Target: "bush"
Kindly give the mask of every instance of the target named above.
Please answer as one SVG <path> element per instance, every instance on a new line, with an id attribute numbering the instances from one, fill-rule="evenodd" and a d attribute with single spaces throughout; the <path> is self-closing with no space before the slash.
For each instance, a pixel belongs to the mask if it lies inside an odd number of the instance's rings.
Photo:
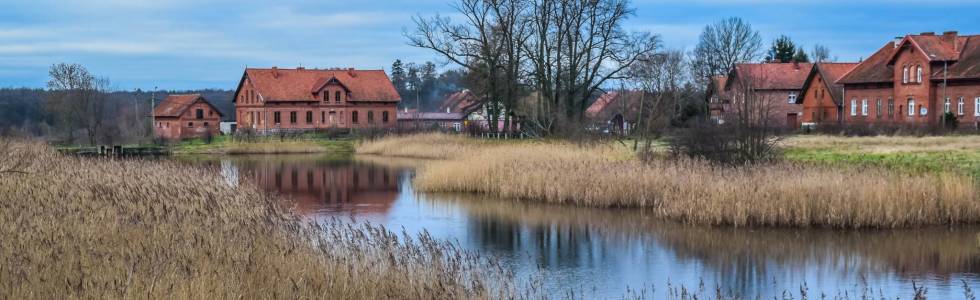
<path id="1" fill-rule="evenodd" d="M 729 165 L 735 165 L 771 161 L 779 155 L 777 144 L 779 139 L 776 129 L 771 128 L 734 125 L 730 123 L 722 124 L 716 124 L 709 121 L 699 120 L 693 122 L 686 128 L 677 129 L 668 136 L 667 140 L 671 154 L 678 156 L 684 156 Z"/>

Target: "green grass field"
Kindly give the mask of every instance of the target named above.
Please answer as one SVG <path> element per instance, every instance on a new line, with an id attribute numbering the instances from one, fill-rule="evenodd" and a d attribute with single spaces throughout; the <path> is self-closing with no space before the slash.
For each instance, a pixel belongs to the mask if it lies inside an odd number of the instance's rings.
<path id="1" fill-rule="evenodd" d="M 219 136 L 212 139 L 210 143 L 202 139 L 195 139 L 182 141 L 171 146 L 172 153 L 177 154 L 279 154 L 302 153 L 328 153 L 338 155 L 351 155 L 354 150 L 354 141 L 349 139 L 328 139 L 313 137 L 304 137 L 280 139 L 276 137 L 257 137 L 249 141 L 237 140 L 228 136 Z"/>

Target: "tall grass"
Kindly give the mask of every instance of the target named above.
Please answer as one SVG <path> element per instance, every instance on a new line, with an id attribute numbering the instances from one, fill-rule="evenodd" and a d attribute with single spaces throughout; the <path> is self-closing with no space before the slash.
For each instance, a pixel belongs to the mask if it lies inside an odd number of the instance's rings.
<path id="1" fill-rule="evenodd" d="M 396 157 L 434 159 L 447 159 L 491 146 L 489 143 L 468 138 L 464 136 L 433 133 L 399 136 L 392 136 L 380 139 L 366 141 L 356 147 L 356 154 L 378 155 Z"/>
<path id="2" fill-rule="evenodd" d="M 337 299 L 388 298 L 412 299 L 505 298 L 531 295 L 532 290 L 522 289 L 519 295 L 510 274 L 494 263 L 423 235 L 415 238 L 397 235 L 380 227 L 332 222 L 313 224 L 302 222 L 278 200 L 249 185 L 230 187 L 215 173 L 188 168 L 178 163 L 67 158 L 40 144 L 21 144 L 1 159 L 20 157 L 16 153 L 29 153 L 30 159 L 21 173 L 0 173 L 0 276 L 0 298 L 238 298 L 253 299 L 286 298 L 332 298 Z"/>
<path id="3" fill-rule="evenodd" d="M 598 207 L 630 207 L 651 209 L 659 216 L 694 224 L 749 226 L 812 226 L 846 228 L 871 227 L 907 227 L 938 224 L 980 223 L 980 200 L 977 195 L 977 188 L 967 177 L 944 174 L 905 174 L 878 168 L 836 168 L 786 163 L 731 168 L 714 166 L 700 161 L 659 159 L 646 163 L 633 159 L 620 159 L 607 147 L 586 148 L 559 144 L 515 144 L 504 147 L 492 147 L 450 160 L 435 162 L 421 169 L 415 181 L 418 190 L 429 192 L 452 192 L 485 193 L 500 197 Z"/>

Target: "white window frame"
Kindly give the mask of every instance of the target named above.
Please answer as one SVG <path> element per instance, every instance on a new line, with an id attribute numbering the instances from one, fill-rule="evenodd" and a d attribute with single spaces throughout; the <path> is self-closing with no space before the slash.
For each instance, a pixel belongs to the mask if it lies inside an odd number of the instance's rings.
<path id="1" fill-rule="evenodd" d="M 922 83 L 922 72 L 923 70 L 921 66 L 917 66 L 916 75 L 916 82 L 918 83 Z"/>
<path id="2" fill-rule="evenodd" d="M 793 104 L 795 104 L 798 96 L 797 93 L 793 92 L 790 92 L 788 96 L 788 103 Z"/>
<path id="3" fill-rule="evenodd" d="M 914 116 L 916 115 L 915 99 L 909 99 L 907 100 L 908 116 Z"/>
<path id="4" fill-rule="evenodd" d="M 950 98 L 946 98 L 944 102 L 944 113 L 948 113 L 951 111 L 951 107 Z"/>
<path id="5" fill-rule="evenodd" d="M 853 116 L 857 116 L 857 99 L 852 99 L 851 102 L 851 106 L 850 115 Z"/>
<path id="6" fill-rule="evenodd" d="M 980 97 L 976 97 L 978 98 L 975 98 L 975 111 L 974 115 L 978 117 L 980 117 Z"/>
<path id="7" fill-rule="evenodd" d="M 905 84 L 909 83 L 909 67 L 907 66 L 906 65 L 903 69 L 903 84 Z"/>
<path id="8" fill-rule="evenodd" d="M 881 98 L 877 98 L 876 101 L 876 117 L 880 119 L 882 116 L 882 100 Z"/>
<path id="9" fill-rule="evenodd" d="M 963 116 L 965 113 L 965 103 L 964 96 L 963 98 L 962 96 L 958 98 L 957 109 L 957 113 L 959 116 Z"/>
<path id="10" fill-rule="evenodd" d="M 868 101 L 867 99 L 862 99 L 861 114 L 863 116 L 868 116 L 868 110 L 869 106 Z"/>

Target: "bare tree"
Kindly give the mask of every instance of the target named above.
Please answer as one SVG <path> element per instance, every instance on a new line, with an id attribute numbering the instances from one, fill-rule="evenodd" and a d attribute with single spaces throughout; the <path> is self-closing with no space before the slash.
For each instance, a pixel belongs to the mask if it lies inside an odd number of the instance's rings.
<path id="1" fill-rule="evenodd" d="M 481 95 L 480 99 L 487 113 L 489 129 L 496 132 L 500 115 L 509 118 L 521 88 L 520 73 L 522 62 L 521 47 L 529 36 L 526 24 L 528 19 L 525 0 L 461 0 L 454 4 L 454 8 L 463 18 L 463 24 L 453 24 L 450 19 L 438 16 L 428 19 L 421 17 L 415 17 L 416 28 L 414 32 L 406 35 L 413 46 L 430 49 L 438 53 L 451 62 L 465 68 L 473 76 L 477 77 L 476 84 L 471 90 Z"/>
<path id="2" fill-rule="evenodd" d="M 642 57 L 655 51 L 659 44 L 658 36 L 647 33 L 629 33 L 622 29 L 622 25 L 633 12 L 626 0 L 537 0 L 533 7 L 533 39 L 524 47 L 531 63 L 531 77 L 541 99 L 541 108 L 550 113 L 536 114 L 545 118 L 535 122 L 546 131 L 553 131 L 555 119 L 569 123 L 579 123 L 583 113 L 592 98 L 600 92 L 603 85 L 609 81 L 625 79 L 625 71 Z"/>
<path id="3" fill-rule="evenodd" d="M 829 48 L 825 46 L 820 44 L 816 44 L 811 51 L 810 57 L 812 58 L 813 62 L 817 63 L 824 62 L 833 62 L 837 59 L 831 57 L 831 53 Z"/>
<path id="4" fill-rule="evenodd" d="M 758 32 L 753 29 L 751 25 L 739 18 L 733 17 L 706 26 L 700 36 L 699 41 L 692 54 L 692 69 L 693 79 L 698 82 L 700 86 L 706 86 L 711 76 L 725 74 L 736 64 L 741 62 L 752 61 L 759 57 L 762 46 L 761 38 Z"/>
<path id="5" fill-rule="evenodd" d="M 104 124 L 108 89 L 109 83 L 107 79 L 94 77 L 82 65 L 61 63 L 51 66 L 49 73 L 50 78 L 47 85 L 50 92 L 46 104 L 47 110 L 56 116 L 62 128 L 67 134 L 68 142 L 73 142 L 76 130 L 81 129 L 85 130 L 88 141 L 91 145 L 95 145 Z"/>
<path id="6" fill-rule="evenodd" d="M 638 106 L 638 116 L 633 130 L 634 142 L 633 149 L 642 153 L 647 153 L 652 150 L 652 143 L 655 138 L 659 137 L 670 124 L 671 120 L 677 118 L 681 113 L 683 106 L 682 88 L 686 80 L 685 72 L 686 64 L 683 51 L 672 50 L 645 55 L 635 64 L 630 67 L 627 74 L 630 78 L 629 82 L 634 90 L 642 91 Z"/>

